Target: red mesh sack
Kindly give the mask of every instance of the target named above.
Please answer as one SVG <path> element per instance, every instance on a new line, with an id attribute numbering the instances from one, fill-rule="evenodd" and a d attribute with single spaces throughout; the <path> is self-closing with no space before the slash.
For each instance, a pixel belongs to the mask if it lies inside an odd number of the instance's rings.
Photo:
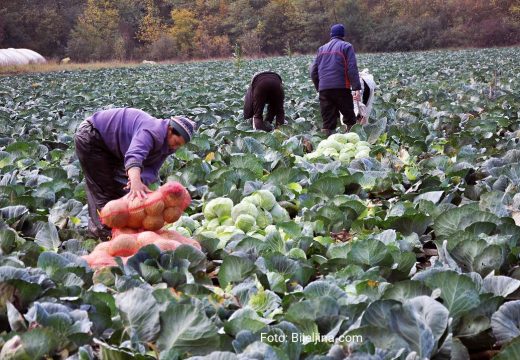
<path id="1" fill-rule="evenodd" d="M 128 220 L 129 214 L 128 203 L 127 199 L 124 197 L 119 199 L 110 201 L 104 206 L 99 215 L 101 220 L 103 224 L 111 228 L 122 228 L 126 227 Z"/>
<path id="2" fill-rule="evenodd" d="M 117 256 L 122 257 L 126 257 L 134 255 L 140 248 L 138 242 L 136 234 L 122 234 L 110 240 L 109 243 L 108 254 L 113 257 Z"/>
<path id="3" fill-rule="evenodd" d="M 112 238 L 114 238 L 122 234 L 137 234 L 138 232 L 138 230 L 130 228 L 115 228 L 113 229 L 112 230 Z"/>
<path id="4" fill-rule="evenodd" d="M 176 241 L 162 238 L 164 239 L 162 239 L 154 243 L 161 251 L 171 251 L 176 249 L 177 247 L 181 245 L 181 244 Z"/>
<path id="5" fill-rule="evenodd" d="M 151 244 L 163 239 L 160 235 L 155 232 L 151 231 L 144 231 L 140 233 L 139 232 L 137 239 L 140 246 L 141 247 Z"/>
<path id="6" fill-rule="evenodd" d="M 166 224 L 172 223 L 178 220 L 191 202 L 191 198 L 186 188 L 177 182 L 168 182 L 156 191 L 151 193 L 144 199 L 134 199 L 130 201 L 126 196 L 122 198 L 108 202 L 103 208 L 100 213 L 100 218 L 103 224 L 113 229 L 128 228 L 142 230 L 156 231 L 162 228 Z"/>
<path id="7" fill-rule="evenodd" d="M 172 230 L 161 230 L 157 232 L 159 234 L 164 238 L 176 241 L 182 244 L 190 245 L 200 250 L 201 250 L 201 248 L 200 244 L 196 240 L 184 237 L 184 236 L 177 232 Z"/>
<path id="8" fill-rule="evenodd" d="M 111 256 L 105 253 L 92 253 L 83 257 L 91 268 L 95 269 L 108 266 L 115 266 L 117 265 L 115 261 L 114 257 Z"/>
<path id="9" fill-rule="evenodd" d="M 84 257 L 92 268 L 97 268 L 105 266 L 116 266 L 115 257 L 121 257 L 125 263 L 128 258 L 138 252 L 141 247 L 154 243 L 162 251 L 174 250 L 182 244 L 190 245 L 200 250 L 200 245 L 197 241 L 185 237 L 174 231 L 162 229 L 165 224 L 177 221 L 191 202 L 191 198 L 186 188 L 177 182 L 168 182 L 156 191 L 151 193 L 144 199 L 135 199 L 131 201 L 126 197 L 108 202 L 100 213 L 101 222 L 112 229 L 112 237 L 110 241 L 98 244 L 92 253 Z"/>
<path id="10" fill-rule="evenodd" d="M 181 208 L 183 212 L 191 203 L 191 198 L 189 193 L 185 187 L 181 184 L 177 182 L 168 182 L 162 186 L 158 189 L 163 195 L 164 201 L 166 207 L 176 207 Z"/>
<path id="11" fill-rule="evenodd" d="M 120 231 L 109 241 L 100 243 L 95 248 L 92 253 L 83 257 L 88 263 L 90 267 L 95 269 L 106 266 L 116 266 L 115 257 L 121 257 L 126 264 L 127 259 L 137 253 L 141 247 L 152 244 L 156 245 L 161 251 L 167 251 L 174 250 L 182 244 L 190 245 L 200 250 L 200 245 L 197 241 L 185 237 L 175 231 L 167 230 L 160 230 L 159 232 L 147 231 L 132 233 L 128 233 L 128 229 L 117 229 Z"/>

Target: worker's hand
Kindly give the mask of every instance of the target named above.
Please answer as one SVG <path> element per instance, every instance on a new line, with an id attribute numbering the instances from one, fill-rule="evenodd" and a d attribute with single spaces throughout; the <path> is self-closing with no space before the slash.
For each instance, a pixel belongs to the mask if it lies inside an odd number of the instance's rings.
<path id="1" fill-rule="evenodd" d="M 137 198 L 141 199 L 146 197 L 151 191 L 141 180 L 141 169 L 137 167 L 131 167 L 127 172 L 129 179 L 128 183 L 125 189 L 129 189 L 130 190 L 126 197 L 130 200 Z"/>
<path id="2" fill-rule="evenodd" d="M 137 198 L 141 199 L 146 198 L 147 194 L 151 192 L 151 190 L 144 184 L 140 181 L 132 183 L 129 182 L 129 183 L 125 189 L 129 189 L 130 190 L 128 194 L 125 196 L 130 200 L 136 199 Z"/>
<path id="3" fill-rule="evenodd" d="M 353 91 L 352 96 L 353 96 L 353 100 L 356 101 L 360 101 L 361 99 L 360 91 L 358 89 L 357 91 Z"/>
<path id="4" fill-rule="evenodd" d="M 358 117 L 357 122 L 358 124 L 362 125 L 366 125 L 368 123 L 368 119 L 365 117 Z"/>

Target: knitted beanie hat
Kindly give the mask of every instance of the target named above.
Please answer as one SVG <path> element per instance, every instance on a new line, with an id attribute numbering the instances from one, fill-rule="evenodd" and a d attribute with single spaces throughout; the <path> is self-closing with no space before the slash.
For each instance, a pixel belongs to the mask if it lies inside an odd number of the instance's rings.
<path id="1" fill-rule="evenodd" d="M 345 29 L 343 24 L 336 24 L 331 27 L 330 35 L 331 39 L 333 37 L 339 37 L 343 38 L 345 34 Z"/>
<path id="2" fill-rule="evenodd" d="M 184 116 L 175 116 L 170 119 L 169 126 L 177 131 L 184 139 L 187 144 L 191 140 L 193 135 L 196 130 L 196 123 Z"/>

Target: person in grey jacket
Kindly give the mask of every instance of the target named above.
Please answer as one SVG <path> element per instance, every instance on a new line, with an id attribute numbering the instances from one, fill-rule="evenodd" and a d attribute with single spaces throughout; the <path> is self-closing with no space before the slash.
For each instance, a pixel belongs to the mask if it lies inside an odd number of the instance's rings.
<path id="1" fill-rule="evenodd" d="M 331 135 L 335 131 L 340 112 L 342 114 L 346 124 L 350 126 L 356 123 L 354 111 L 353 100 L 360 101 L 360 96 L 359 91 L 361 87 L 354 48 L 350 43 L 344 41 L 345 29 L 342 24 L 336 24 L 331 27 L 330 38 L 329 42 L 319 48 L 317 55 L 310 69 L 311 74 L 311 78 L 319 94 L 320 110 L 323 121 L 323 126 L 322 131 L 327 136 Z"/>

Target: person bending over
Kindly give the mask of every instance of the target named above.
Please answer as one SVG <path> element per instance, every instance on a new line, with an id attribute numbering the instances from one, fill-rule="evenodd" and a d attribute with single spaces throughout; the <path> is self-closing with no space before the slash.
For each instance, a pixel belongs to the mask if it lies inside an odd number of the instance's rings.
<path id="1" fill-rule="evenodd" d="M 196 128 L 196 124 L 185 116 L 176 116 L 169 119 L 158 119 L 141 110 L 132 108 L 116 108 L 97 112 L 82 122 L 79 126 L 74 137 L 76 154 L 79 160 L 85 178 L 89 217 L 88 230 L 95 236 L 105 240 L 110 236 L 110 229 L 102 224 L 98 214 L 107 202 L 114 200 L 126 195 L 131 199 L 136 198 L 145 198 L 150 190 L 147 186 L 159 180 L 159 170 L 167 157 L 191 140 Z"/>

